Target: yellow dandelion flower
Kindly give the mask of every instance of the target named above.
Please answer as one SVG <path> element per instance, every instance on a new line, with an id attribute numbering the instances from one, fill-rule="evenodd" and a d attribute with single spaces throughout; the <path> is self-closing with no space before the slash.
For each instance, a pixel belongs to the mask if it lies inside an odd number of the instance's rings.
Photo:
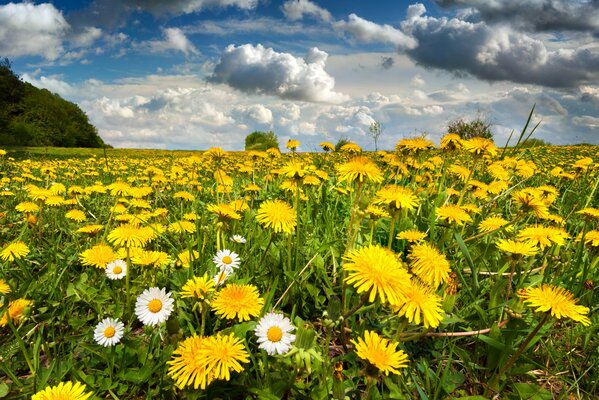
<path id="1" fill-rule="evenodd" d="M 170 224 L 167 228 L 169 232 L 179 233 L 177 234 L 186 233 L 192 233 L 196 232 L 196 226 L 194 222 L 189 221 L 185 220 L 180 220 L 182 221 L 177 221 Z"/>
<path id="2" fill-rule="evenodd" d="M 419 242 L 425 239 L 427 235 L 427 234 L 418 230 L 410 229 L 412 230 L 405 230 L 397 234 L 396 238 L 400 240 L 405 240 L 411 243 Z"/>
<path id="3" fill-rule="evenodd" d="M 438 288 L 441 283 L 448 281 L 451 270 L 449 262 L 444 255 L 437 250 L 434 246 L 427 243 L 421 243 L 413 246 L 409 255 L 411 271 L 425 283 L 434 288 Z"/>
<path id="4" fill-rule="evenodd" d="M 36 204 L 32 202 L 20 202 L 15 208 L 15 210 L 20 212 L 23 213 L 34 213 L 39 211 L 39 206 Z"/>
<path id="5" fill-rule="evenodd" d="M 0 280 L 0 294 L 7 294 L 11 292 L 11 288 L 10 287 L 6 282 L 5 280 L 1 279 Z"/>
<path id="6" fill-rule="evenodd" d="M 349 153 L 360 153 L 362 150 L 360 146 L 355 143 L 351 142 L 349 142 L 340 147 L 339 151 Z"/>
<path id="7" fill-rule="evenodd" d="M 300 180 L 305 175 L 307 171 L 305 167 L 301 161 L 295 160 L 291 160 L 278 170 L 280 174 L 288 178 L 296 180 Z"/>
<path id="8" fill-rule="evenodd" d="M 179 343 L 178 347 L 174 350 L 172 359 L 166 363 L 170 365 L 167 375 L 171 377 L 179 388 L 183 388 L 186 386 L 191 386 L 195 389 L 199 388 L 204 389 L 214 380 L 214 374 L 207 370 L 208 365 L 199 361 L 200 350 L 208 349 L 209 338 L 205 337 L 192 336 Z"/>
<path id="9" fill-rule="evenodd" d="M 117 257 L 113 251 L 112 248 L 104 244 L 99 244 L 94 246 L 90 249 L 83 251 L 80 255 L 80 259 L 83 265 L 92 266 L 97 267 L 95 268 L 105 269 L 107 264 L 117 259 Z"/>
<path id="10" fill-rule="evenodd" d="M 201 300 L 204 300 L 210 292 L 214 291 L 214 280 L 206 275 L 200 277 L 195 276 L 188 280 L 183 286 L 180 293 L 182 298 L 193 298 Z"/>
<path id="11" fill-rule="evenodd" d="M 94 234 L 99 232 L 99 231 L 103 229 L 103 225 L 97 224 L 93 224 L 89 225 L 86 225 L 76 230 L 79 233 Z"/>
<path id="12" fill-rule="evenodd" d="M 372 204 L 367 207 L 365 211 L 371 219 L 376 220 L 382 218 L 390 218 L 390 214 L 384 209 L 381 207 Z"/>
<path id="13" fill-rule="evenodd" d="M 398 343 L 390 341 L 380 336 L 375 332 L 366 330 L 364 333 L 364 339 L 360 338 L 357 341 L 351 340 L 355 347 L 356 354 L 362 359 L 367 361 L 374 366 L 387 375 L 390 373 L 399 374 L 399 368 L 406 368 L 408 363 L 407 356 L 402 350 L 396 350 Z"/>
<path id="14" fill-rule="evenodd" d="M 250 320 L 251 316 L 258 316 L 264 304 L 264 300 L 259 295 L 258 289 L 253 285 L 249 285 L 229 284 L 218 292 L 212 301 L 212 308 L 216 314 L 225 318 L 230 319 L 238 318 L 241 321 Z"/>
<path id="15" fill-rule="evenodd" d="M 587 232 L 586 233 L 584 237 L 584 243 L 593 247 L 599 247 L 599 231 L 595 230 L 591 230 Z M 577 237 L 576 241 L 579 242 L 582 238 L 582 231 Z"/>
<path id="16" fill-rule="evenodd" d="M 394 212 L 403 209 L 412 210 L 419 204 L 419 200 L 414 194 L 412 190 L 406 187 L 402 187 L 397 185 L 387 185 L 376 193 L 375 199 L 373 201 L 374 204 L 380 204 L 387 205 L 393 213 Z"/>
<path id="17" fill-rule="evenodd" d="M 26 256 L 30 251 L 26 244 L 21 241 L 17 241 L 9 244 L 0 252 L 0 258 L 4 261 L 8 261 L 12 262 L 12 261 L 20 259 Z"/>
<path id="18" fill-rule="evenodd" d="M 267 200 L 260 205 L 256 217 L 257 221 L 265 227 L 273 229 L 276 233 L 280 232 L 291 233 L 295 229 L 296 223 L 296 214 L 293 208 L 283 201 L 277 200 Z"/>
<path id="19" fill-rule="evenodd" d="M 300 141 L 291 139 L 290 138 L 286 144 L 286 148 L 290 150 L 294 151 L 301 145 Z M 267 151 L 268 153 L 268 150 Z"/>
<path id="20" fill-rule="evenodd" d="M 225 221 L 234 220 L 241 220 L 241 215 L 236 212 L 230 205 L 226 204 L 207 204 L 207 210 L 215 214 L 219 220 Z"/>
<path id="21" fill-rule="evenodd" d="M 23 299 L 18 299 L 13 301 L 9 302 L 7 309 L 3 311 L 0 317 L 0 327 L 3 327 L 7 325 L 9 319 L 13 324 L 17 324 L 20 320 L 26 308 L 30 306 L 33 302 L 29 300 Z M 0 302 L 0 308 L 1 310 L 3 305 Z"/>
<path id="22" fill-rule="evenodd" d="M 535 308 L 535 312 L 550 312 L 551 315 L 558 319 L 567 317 L 588 327 L 591 323 L 590 319 L 585 315 L 589 313 L 589 308 L 576 304 L 576 300 L 573 300 L 573 294 L 562 288 L 545 284 L 538 287 L 529 287 L 525 289 L 518 294 L 531 308 Z"/>
<path id="23" fill-rule="evenodd" d="M 350 182 L 358 182 L 362 183 L 368 180 L 378 184 L 384 180 L 380 169 L 370 158 L 361 156 L 362 157 L 356 157 L 349 161 L 336 167 L 338 175 L 339 182 L 349 181 Z"/>
<path id="24" fill-rule="evenodd" d="M 177 265 L 179 265 L 185 268 L 189 268 L 192 262 L 197 259 L 199 258 L 199 254 L 197 251 L 193 250 L 191 251 L 187 250 L 178 254 L 177 259 Z"/>
<path id="25" fill-rule="evenodd" d="M 189 202 L 193 202 L 195 200 L 195 196 L 192 194 L 188 192 L 184 191 L 178 191 L 180 192 L 176 192 L 173 196 L 173 198 L 178 198 Z"/>
<path id="26" fill-rule="evenodd" d="M 335 145 L 333 143 L 324 141 L 325 142 L 320 142 L 319 145 L 325 152 L 332 151 L 336 150 L 335 149 Z"/>
<path id="27" fill-rule="evenodd" d="M 585 208 L 576 212 L 577 214 L 581 214 L 585 216 L 590 217 L 595 219 L 599 219 L 599 209 L 595 208 Z"/>
<path id="28" fill-rule="evenodd" d="M 85 392 L 86 386 L 78 382 L 73 383 L 70 381 L 65 382 L 61 382 L 57 385 L 52 387 L 48 387 L 43 390 L 38 392 L 32 396 L 31 400 L 85 400 L 92 396 L 92 392 Z"/>
<path id="29" fill-rule="evenodd" d="M 247 203 L 244 199 L 237 199 L 229 203 L 229 206 L 234 209 L 238 213 L 247 211 L 249 209 L 249 205 Z"/>
<path id="30" fill-rule="evenodd" d="M 442 220 L 446 221 L 451 224 L 454 223 L 459 226 L 467 222 L 471 222 L 473 220 L 470 216 L 461 206 L 457 205 L 450 204 L 446 204 L 436 209 L 436 215 Z"/>
<path id="31" fill-rule="evenodd" d="M 443 312 L 441 306 L 442 298 L 435 294 L 432 288 L 418 281 L 413 279 L 408 287 L 405 291 L 405 302 L 396 308 L 398 314 L 407 318 L 410 323 L 420 324 L 422 322 L 426 328 L 430 327 L 435 328 L 439 325 L 443 317 Z"/>
<path id="32" fill-rule="evenodd" d="M 413 153 L 417 153 L 434 147 L 434 143 L 430 140 L 423 137 L 417 137 L 413 138 L 404 138 L 399 141 L 396 145 L 396 151 L 404 151 Z"/>
<path id="33" fill-rule="evenodd" d="M 497 242 L 496 245 L 498 249 L 504 252 L 509 253 L 514 256 L 531 256 L 536 254 L 539 252 L 539 248 L 533 243 L 529 241 L 518 241 L 506 239 L 502 239 Z"/>
<path id="34" fill-rule="evenodd" d="M 491 216 L 482 221 L 481 222 L 478 227 L 478 231 L 481 233 L 487 233 L 498 229 L 508 224 L 509 222 L 503 218 L 498 216 Z"/>
<path id="35" fill-rule="evenodd" d="M 468 151 L 476 155 L 484 155 L 495 156 L 497 153 L 497 148 L 492 140 L 479 137 L 474 137 L 467 140 L 462 141 L 463 147 Z"/>
<path id="36" fill-rule="evenodd" d="M 74 210 L 70 210 L 65 214 L 65 218 L 73 220 L 77 222 L 82 222 L 86 220 L 86 216 L 84 212 L 80 210 L 76 209 L 72 209 Z"/>
<path id="37" fill-rule="evenodd" d="M 134 252 L 133 251 L 134 248 L 131 248 L 131 261 L 134 265 L 159 267 L 167 265 L 171 262 L 169 255 L 163 252 L 159 251 L 148 251 L 141 249 Z"/>
<path id="38" fill-rule="evenodd" d="M 343 258 L 347 261 L 343 265 L 344 270 L 348 271 L 348 276 L 344 279 L 347 283 L 352 285 L 356 288 L 358 293 L 370 292 L 368 301 L 373 302 L 378 297 L 382 303 L 388 303 L 392 305 L 399 304 L 404 298 L 404 288 L 408 286 L 410 281 L 410 276 L 398 258 L 392 251 L 378 245 L 372 245 L 362 248 L 353 250 Z"/>
<path id="39" fill-rule="evenodd" d="M 535 214 L 538 218 L 543 218 L 548 216 L 549 212 L 547 206 L 543 200 L 525 189 L 512 193 L 512 198 L 519 206 L 524 212 L 531 212 Z"/>
<path id="40" fill-rule="evenodd" d="M 116 246 L 127 247 L 144 247 L 147 243 L 153 239 L 154 234 L 151 229 L 138 227 L 131 224 L 124 224 L 112 230 L 108 235 L 107 239 Z"/>
<path id="41" fill-rule="evenodd" d="M 462 141 L 461 137 L 457 134 L 453 133 L 448 133 L 441 138 L 441 140 L 439 148 L 445 150 L 453 150 L 458 149 L 462 147 Z"/>
<path id="42" fill-rule="evenodd" d="M 206 346 L 199 349 L 197 361 L 199 365 L 206 365 L 207 372 L 212 375 L 214 379 L 229 380 L 232 371 L 239 372 L 243 371 L 242 364 L 250 362 L 249 355 L 243 343 L 242 339 L 236 337 L 232 332 L 230 335 L 223 335 L 219 334 L 207 338 Z"/>
<path id="43" fill-rule="evenodd" d="M 564 245 L 566 240 L 569 236 L 567 232 L 561 228 L 541 226 L 537 225 L 522 229 L 517 235 L 517 240 L 522 241 L 527 241 L 537 246 L 542 250 L 547 247 L 553 244 Z"/>
<path id="44" fill-rule="evenodd" d="M 54 195 L 56 196 L 52 196 L 48 197 L 45 201 L 45 203 L 47 206 L 56 207 L 65 204 L 65 200 L 63 197 Z"/>

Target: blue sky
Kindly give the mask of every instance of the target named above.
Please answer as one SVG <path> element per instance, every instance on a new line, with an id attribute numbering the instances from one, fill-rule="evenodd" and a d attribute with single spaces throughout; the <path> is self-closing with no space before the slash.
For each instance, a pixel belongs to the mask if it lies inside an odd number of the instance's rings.
<path id="1" fill-rule="evenodd" d="M 0 3 L 0 56 L 8 57 L 23 80 L 48 89 L 80 105 L 106 142 L 118 147 L 185 149 L 218 146 L 231 150 L 243 148 L 243 138 L 254 130 L 274 130 L 283 144 L 289 137 L 300 140 L 304 151 L 316 149 L 319 141 L 347 138 L 370 150 L 374 145 L 366 132 L 373 121 L 383 122 L 382 147 L 391 148 L 400 138 L 424 134 L 438 142 L 449 120 L 482 116 L 492 121 L 497 143 L 504 144 L 511 131 L 522 127 L 531 108 L 536 103 L 535 119 L 542 121 L 536 136 L 556 144 L 584 142 L 599 144 L 599 1 L 537 0 L 522 2 L 507 0 L 442 0 L 418 2 L 346 0 L 342 1 L 182 0 L 92 0 L 83 2 L 72 1 Z"/>

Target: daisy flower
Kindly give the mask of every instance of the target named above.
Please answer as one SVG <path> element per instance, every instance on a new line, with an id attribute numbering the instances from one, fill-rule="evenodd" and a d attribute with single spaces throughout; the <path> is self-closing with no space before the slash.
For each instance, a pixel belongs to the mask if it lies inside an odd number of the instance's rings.
<path id="1" fill-rule="evenodd" d="M 270 355 L 287 353 L 291 347 L 291 343 L 295 340 L 295 336 L 296 335 L 289 333 L 295 329 L 290 320 L 282 314 L 270 312 L 261 318 L 255 330 L 256 335 L 258 338 L 259 348 L 263 349 Z"/>
<path id="2" fill-rule="evenodd" d="M 145 325 L 153 326 L 166 321 L 170 315 L 174 308 L 174 301 L 169 293 L 163 288 L 152 287 L 147 289 L 137 298 L 135 308 L 135 313 L 139 320 Z"/>
<path id="3" fill-rule="evenodd" d="M 236 253 L 226 249 L 224 249 L 217 252 L 217 254 L 213 257 L 213 261 L 220 270 L 226 270 L 230 274 L 234 269 L 239 267 L 240 262 L 239 255 Z"/>
<path id="4" fill-rule="evenodd" d="M 105 272 L 108 278 L 112 280 L 117 280 L 121 279 L 126 276 L 127 272 L 127 263 L 123 260 L 119 259 L 111 262 L 107 264 Z"/>
<path id="5" fill-rule="evenodd" d="M 100 345 L 105 347 L 109 347 L 119 343 L 123 336 L 124 330 L 124 324 L 117 319 L 105 318 L 97 325 L 94 331 L 94 340 Z"/>
<path id="6" fill-rule="evenodd" d="M 234 235 L 229 239 L 232 241 L 236 243 L 243 244 L 247 243 L 246 242 L 246 240 L 243 236 L 239 235 Z"/>
<path id="7" fill-rule="evenodd" d="M 223 284 L 233 273 L 233 271 L 221 270 L 217 272 L 213 278 L 214 286 L 219 286 Z"/>
<path id="8" fill-rule="evenodd" d="M 61 382 L 57 385 L 52 387 L 47 387 L 43 390 L 35 394 L 30 398 L 33 400 L 85 400 L 92 396 L 92 392 L 85 392 L 86 386 L 78 382 L 66 381 L 68 382 Z"/>

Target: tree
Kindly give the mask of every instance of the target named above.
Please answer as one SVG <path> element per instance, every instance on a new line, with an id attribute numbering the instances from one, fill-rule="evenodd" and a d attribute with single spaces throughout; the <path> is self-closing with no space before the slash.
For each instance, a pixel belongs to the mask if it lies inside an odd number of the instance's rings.
<path id="1" fill-rule="evenodd" d="M 460 118 L 449 122 L 447 128 L 449 133 L 457 134 L 463 139 L 467 140 L 476 137 L 480 137 L 488 139 L 493 139 L 493 134 L 490 128 L 492 124 L 481 116 L 477 116 L 473 121 L 465 121 L 464 119 Z"/>
<path id="2" fill-rule="evenodd" d="M 375 151 L 378 151 L 378 140 L 382 133 L 383 133 L 383 129 L 382 125 L 379 121 L 375 121 L 370 125 L 369 130 L 369 135 L 373 138 L 375 145 Z"/>
<path id="3" fill-rule="evenodd" d="M 278 138 L 273 131 L 264 132 L 262 131 L 255 131 L 245 137 L 245 150 L 251 150 L 264 151 L 272 147 L 279 148 Z"/>
<path id="4" fill-rule="evenodd" d="M 343 137 L 339 139 L 335 145 L 335 151 L 339 151 L 343 146 L 351 142 L 348 138 L 344 137 Z"/>

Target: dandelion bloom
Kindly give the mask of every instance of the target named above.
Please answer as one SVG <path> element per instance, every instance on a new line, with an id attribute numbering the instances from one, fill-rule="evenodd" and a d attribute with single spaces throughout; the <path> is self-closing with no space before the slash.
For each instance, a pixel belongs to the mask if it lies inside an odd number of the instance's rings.
<path id="1" fill-rule="evenodd" d="M 241 215 L 236 212 L 230 205 L 226 204 L 210 204 L 207 206 L 207 210 L 215 214 L 217 218 L 223 221 L 236 220 L 241 220 Z"/>
<path id="2" fill-rule="evenodd" d="M 151 265 L 157 267 L 168 265 L 170 263 L 170 259 L 169 255 L 164 252 L 159 251 L 155 251 L 139 250 L 131 255 L 131 260 L 132 264 L 143 266 L 147 266 Z"/>
<path id="3" fill-rule="evenodd" d="M 344 270 L 348 271 L 349 273 L 345 280 L 349 284 L 353 285 L 357 290 L 358 293 L 369 292 L 369 301 L 373 303 L 378 295 L 382 303 L 388 302 L 392 305 L 398 304 L 404 299 L 404 294 L 403 289 L 409 285 L 410 279 L 410 275 L 393 252 L 385 248 L 378 245 L 371 245 L 355 250 L 343 257 L 346 261 L 343 265 Z"/>
<path id="4" fill-rule="evenodd" d="M 534 245 L 534 243 L 527 241 L 519 241 L 504 239 L 497 241 L 496 245 L 499 250 L 509 253 L 516 256 L 531 256 L 536 254 L 539 252 L 539 248 Z"/>
<path id="5" fill-rule="evenodd" d="M 242 339 L 235 337 L 232 332 L 230 335 L 223 335 L 219 334 L 209 337 L 205 347 L 201 348 L 198 355 L 198 363 L 207 365 L 207 369 L 209 373 L 213 374 L 214 379 L 220 379 L 229 380 L 231 371 L 239 372 L 243 371 L 242 363 L 249 363 L 249 355 L 243 344 Z"/>
<path id="6" fill-rule="evenodd" d="M 424 282 L 434 288 L 436 288 L 442 283 L 448 281 L 450 271 L 451 273 L 450 265 L 445 256 L 437 250 L 434 246 L 427 243 L 415 244 L 408 257 L 411 260 L 410 265 L 412 272 Z"/>
<path id="7" fill-rule="evenodd" d="M 566 317 L 581 323 L 586 326 L 590 325 L 590 319 L 585 315 L 589 313 L 589 308 L 576 304 L 576 300 L 573 300 L 573 295 L 565 289 L 551 285 L 544 284 L 539 287 L 529 287 L 519 292 L 519 296 L 532 308 L 537 312 L 550 312 L 551 315 L 558 319 Z"/>
<path id="8" fill-rule="evenodd" d="M 396 151 L 404 151 L 416 153 L 432 148 L 434 148 L 434 143 L 430 140 L 423 137 L 417 137 L 413 138 L 404 138 L 399 141 L 396 145 Z"/>
<path id="9" fill-rule="evenodd" d="M 396 374 L 400 373 L 398 369 L 408 367 L 407 355 L 402 350 L 396 351 L 398 343 L 389 341 L 390 340 L 380 337 L 376 332 L 370 331 L 364 331 L 364 339 L 360 338 L 357 341 L 351 340 L 355 347 L 356 353 L 360 358 L 367 361 L 383 372 L 388 376 L 390 372 Z"/>
<path id="10" fill-rule="evenodd" d="M 488 233 L 497 230 L 502 227 L 508 224 L 509 222 L 503 218 L 498 216 L 491 216 L 482 221 L 481 222 L 478 227 L 478 231 L 481 233 Z"/>
<path id="11" fill-rule="evenodd" d="M 93 234 L 97 233 L 101 230 L 102 230 L 104 226 L 99 224 L 92 224 L 90 225 L 86 225 L 78 229 L 77 230 L 78 233 Z"/>
<path id="12" fill-rule="evenodd" d="M 472 153 L 476 155 L 488 155 L 493 156 L 497 154 L 497 148 L 492 140 L 479 137 L 474 137 L 470 139 L 462 141 L 463 148 Z"/>
<path id="13" fill-rule="evenodd" d="M 296 223 L 296 214 L 292 207 L 284 201 L 278 200 L 267 200 L 260 205 L 256 217 L 257 221 L 262 224 L 266 228 L 272 228 L 276 233 L 280 232 L 291 233 L 295 229 Z"/>
<path id="14" fill-rule="evenodd" d="M 593 247 L 599 247 L 599 231 L 595 230 L 589 230 L 584 236 L 584 243 Z M 582 241 L 582 236 L 583 232 L 582 232 L 577 236 L 576 240 L 578 243 L 581 239 Z"/>
<path id="15" fill-rule="evenodd" d="M 201 277 L 195 276 L 188 280 L 183 286 L 180 293 L 182 298 L 195 298 L 199 300 L 204 300 L 210 292 L 214 291 L 214 280 L 205 275 Z"/>
<path id="16" fill-rule="evenodd" d="M 7 294 L 11 292 L 11 289 L 4 279 L 0 279 L 0 294 Z"/>
<path id="17" fill-rule="evenodd" d="M 92 396 L 92 392 L 85 392 L 86 386 L 78 382 L 66 381 L 68 382 L 61 382 L 57 385 L 52 387 L 48 387 L 43 390 L 38 392 L 32 396 L 31 400 L 85 400 Z"/>
<path id="18" fill-rule="evenodd" d="M 458 149 L 462 147 L 462 141 L 461 137 L 457 134 L 453 133 L 449 133 L 445 135 L 441 138 L 441 139 L 439 148 L 445 150 L 453 150 Z"/>
<path id="19" fill-rule="evenodd" d="M 94 340 L 100 345 L 105 347 L 109 347 L 119 343 L 123 336 L 124 332 L 124 324 L 117 319 L 105 318 L 97 325 L 94 331 Z"/>
<path id="20" fill-rule="evenodd" d="M 229 319 L 237 318 L 241 321 L 250 320 L 250 316 L 257 316 L 262 309 L 264 301 L 259 295 L 258 289 L 253 285 L 248 284 L 244 285 L 234 284 L 229 284 L 218 292 L 212 301 L 212 309 L 220 316 Z"/>
<path id="21" fill-rule="evenodd" d="M 67 211 L 65 215 L 66 218 L 69 219 L 73 220 L 77 222 L 82 222 L 86 220 L 86 216 L 85 213 L 81 210 L 76 209 L 72 209 L 72 210 Z"/>
<path id="22" fill-rule="evenodd" d="M 532 226 L 523 229 L 518 233 L 517 238 L 520 241 L 527 241 L 538 246 L 542 250 L 546 247 L 556 244 L 561 246 L 565 244 L 565 240 L 569 237 L 568 233 L 563 229 L 554 227 L 536 226 Z"/>
<path id="23" fill-rule="evenodd" d="M 377 220 L 381 218 L 390 218 L 390 214 L 383 208 L 382 207 L 370 204 L 368 206 L 365 211 L 372 220 Z"/>
<path id="24" fill-rule="evenodd" d="M 108 240 L 116 246 L 127 247 L 144 247 L 153 237 L 153 231 L 149 228 L 142 228 L 129 224 L 124 224 L 112 230 L 108 235 Z"/>
<path id="25" fill-rule="evenodd" d="M 400 240 L 405 240 L 411 243 L 419 242 L 425 239 L 427 235 L 427 234 L 418 230 L 412 229 L 411 230 L 407 230 L 400 232 L 396 235 L 396 238 Z"/>
<path id="26" fill-rule="evenodd" d="M 383 204 L 388 206 L 391 211 L 397 211 L 403 209 L 412 210 L 419 204 L 418 198 L 414 194 L 412 190 L 408 188 L 395 185 L 387 185 L 376 193 L 375 199 L 373 201 L 374 204 Z"/>
<path id="27" fill-rule="evenodd" d="M 39 206 L 36 204 L 32 202 L 20 202 L 15 208 L 15 210 L 24 213 L 34 213 L 39 211 Z"/>
<path id="28" fill-rule="evenodd" d="M 0 258 L 4 261 L 12 261 L 20 259 L 26 256 L 30 251 L 26 244 L 21 241 L 17 241 L 9 244 L 0 252 Z"/>
<path id="29" fill-rule="evenodd" d="M 147 289 L 137 298 L 135 308 L 135 313 L 139 320 L 145 325 L 154 326 L 166 321 L 174 309 L 174 301 L 166 291 L 166 289 L 162 288 L 153 287 Z"/>
<path id="30" fill-rule="evenodd" d="M 168 361 L 169 367 L 167 375 L 171 377 L 179 388 L 183 388 L 186 386 L 193 386 L 195 390 L 199 388 L 204 389 L 214 380 L 214 374 L 207 370 L 208 365 L 205 363 L 200 363 L 198 359 L 200 350 L 205 349 L 210 341 L 207 337 L 192 336 L 179 343 L 178 347 L 174 350 L 172 359 Z"/>
<path id="31" fill-rule="evenodd" d="M 380 169 L 372 160 L 367 157 L 362 156 L 360 157 L 356 157 L 343 164 L 336 167 L 339 181 L 342 182 L 346 181 L 363 183 L 367 180 L 378 183 L 383 181 L 383 177 Z"/>
<path id="32" fill-rule="evenodd" d="M 287 353 L 291 349 L 291 344 L 295 339 L 295 335 L 291 333 L 295 328 L 289 319 L 282 314 L 271 312 L 261 318 L 255 330 L 255 333 L 258 338 L 259 348 L 263 349 L 270 355 Z"/>
<path id="33" fill-rule="evenodd" d="M 355 143 L 351 142 L 349 142 L 340 147 L 339 151 L 349 153 L 358 153 L 362 152 L 362 150 L 360 146 Z"/>
<path id="34" fill-rule="evenodd" d="M 577 214 L 581 214 L 592 218 L 599 219 L 599 209 L 595 208 L 585 208 L 576 212 Z"/>
<path id="35" fill-rule="evenodd" d="M 196 226 L 193 222 L 185 220 L 179 220 L 181 221 L 176 221 L 170 224 L 167 228 L 169 232 L 179 233 L 177 234 L 186 233 L 192 233 L 196 232 Z"/>
<path id="36" fill-rule="evenodd" d="M 431 327 L 436 329 L 443 317 L 443 312 L 441 306 L 442 299 L 435 294 L 432 288 L 416 280 L 412 280 L 411 284 L 405 291 L 405 300 L 403 304 L 396 308 L 398 314 L 407 318 L 410 323 L 420 324 L 422 320 L 422 324 L 427 328 Z"/>
<path id="37" fill-rule="evenodd" d="M 530 212 L 534 213 L 536 217 L 541 218 L 547 217 L 549 215 L 549 211 L 547 206 L 545 202 L 537 196 L 530 192 L 525 189 L 513 193 L 512 198 L 519 206 L 524 212 Z"/>
<path id="38" fill-rule="evenodd" d="M 3 313 L 0 317 L 0 327 L 6 326 L 9 317 L 13 324 L 19 321 L 25 309 L 32 304 L 32 301 L 24 299 L 19 299 L 9 302 L 8 307 Z M 2 303 L 0 303 L 0 309 L 2 309 Z"/>
<path id="39" fill-rule="evenodd" d="M 446 204 L 436 209 L 436 213 L 439 218 L 450 223 L 454 223 L 459 226 L 467 222 L 471 222 L 473 220 L 468 213 L 461 207 L 457 205 Z"/>
<path id="40" fill-rule="evenodd" d="M 117 257 L 111 247 L 103 244 L 99 244 L 94 246 L 90 249 L 83 251 L 80 255 L 80 259 L 83 265 L 89 266 L 93 266 L 97 268 L 104 269 L 108 263 L 114 261 Z"/>
<path id="41" fill-rule="evenodd" d="M 189 268 L 191 264 L 191 262 L 198 259 L 199 258 L 199 254 L 197 251 L 193 250 L 185 250 L 177 255 L 177 264 L 180 265 L 185 268 Z"/>
<path id="42" fill-rule="evenodd" d="M 325 142 L 320 142 L 319 145 L 325 152 L 332 151 L 336 150 L 335 149 L 335 145 L 333 143 L 324 141 Z"/>
<path id="43" fill-rule="evenodd" d="M 301 145 L 300 141 L 292 139 L 289 139 L 287 143 L 286 144 L 286 148 L 290 150 L 295 151 L 297 147 L 298 147 Z"/>

